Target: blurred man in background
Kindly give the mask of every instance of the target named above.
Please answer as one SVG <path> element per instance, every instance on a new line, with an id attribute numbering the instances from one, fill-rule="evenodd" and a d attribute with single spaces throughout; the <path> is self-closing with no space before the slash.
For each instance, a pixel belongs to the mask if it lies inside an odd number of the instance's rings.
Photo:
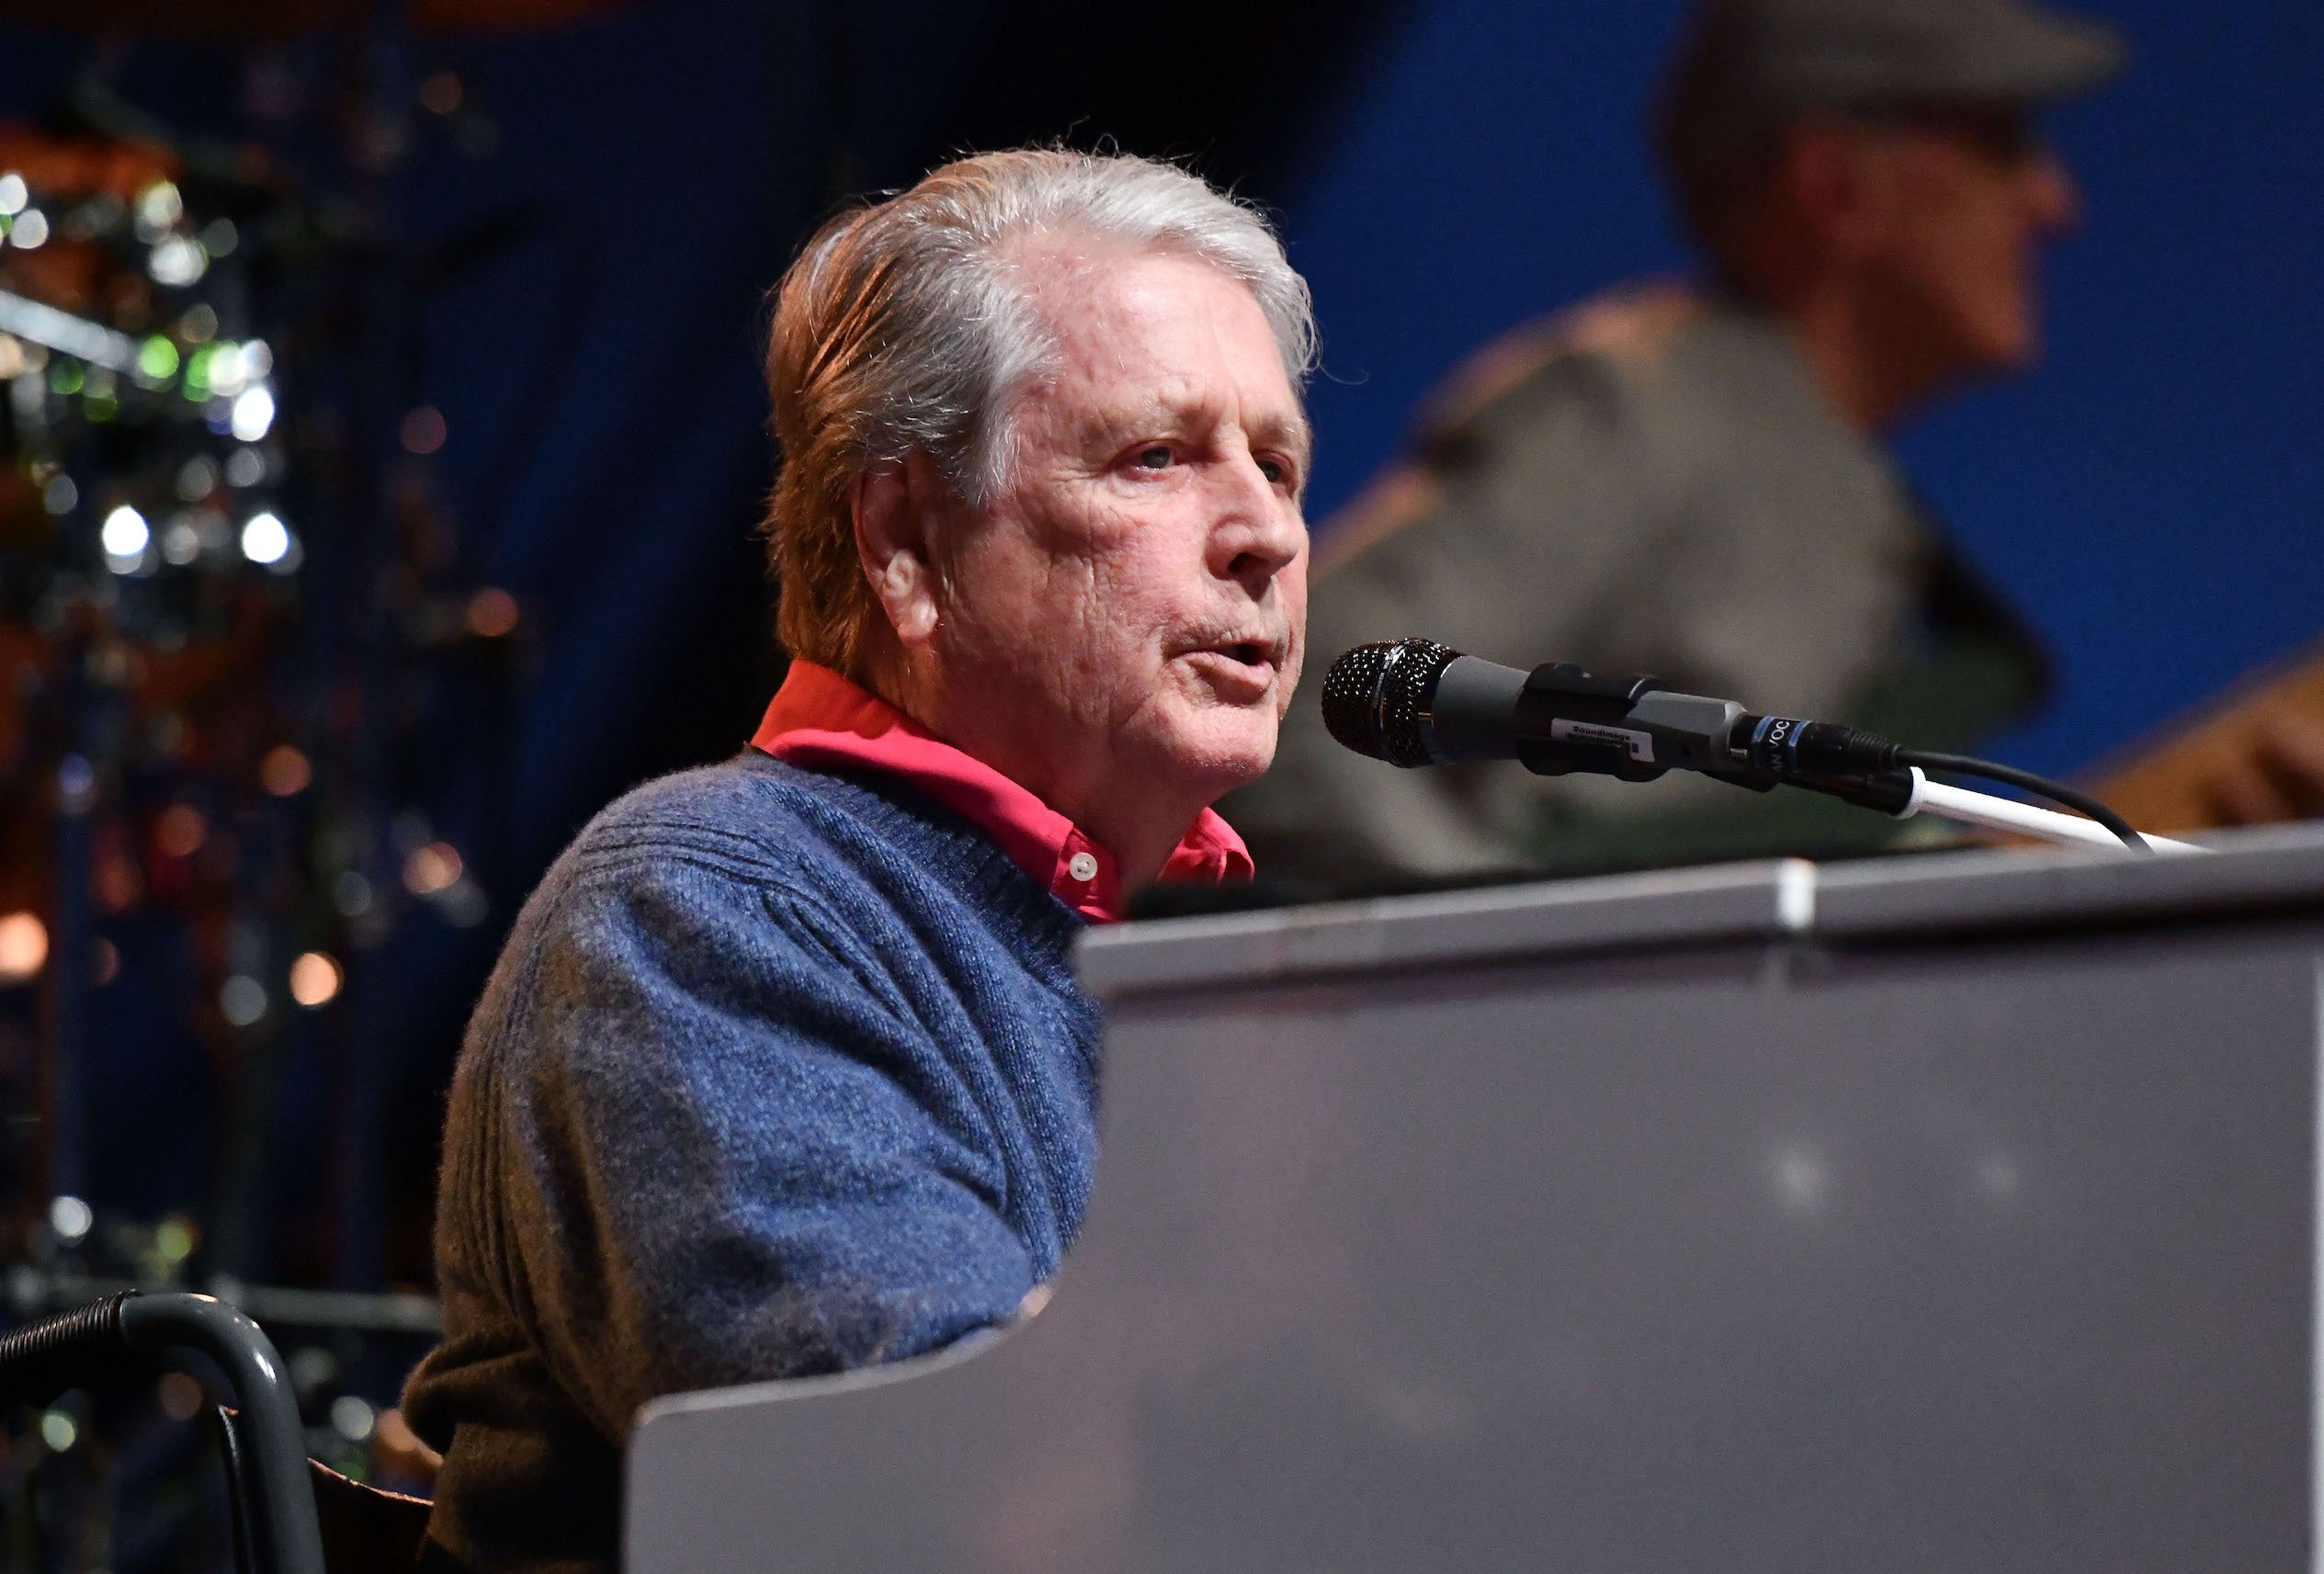
<path id="1" fill-rule="evenodd" d="M 2040 108 L 2109 79 L 2126 54 L 2112 30 L 2012 0 L 1712 0 L 1688 19 L 1659 99 L 1656 145 L 1678 218 L 1706 263 L 1700 285 L 1624 289 L 1490 345 L 1431 400 L 1409 455 L 1375 481 L 1324 535 L 1312 635 L 1324 657 L 1362 640 L 1423 635 L 1513 666 L 1564 659 L 1786 712 L 1843 719 L 1932 748 L 1958 748 L 2029 707 L 2045 690 L 2046 667 L 2030 631 L 1955 553 L 1913 498 L 1878 439 L 1939 396 L 1978 377 L 2027 368 L 2039 353 L 2036 252 L 2076 219 L 2076 188 L 2036 132 Z M 1337 748 L 1304 703 L 1287 724 L 1277 769 L 1232 807 L 1271 869 L 1326 880 L 1457 877 L 1522 867 L 1570 871 L 1781 851 L 1831 852 L 1895 837 L 1901 824 L 1805 794 L 1755 798 L 1697 777 L 1638 786 L 1596 778 L 1536 778 L 1507 764 L 1398 772 Z"/>

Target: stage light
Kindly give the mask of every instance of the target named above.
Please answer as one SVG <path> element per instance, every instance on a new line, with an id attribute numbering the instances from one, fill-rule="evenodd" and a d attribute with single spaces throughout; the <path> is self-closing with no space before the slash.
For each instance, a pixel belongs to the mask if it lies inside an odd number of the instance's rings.
<path id="1" fill-rule="evenodd" d="M 76 816 L 88 812 L 95 805 L 96 787 L 96 773 L 85 756 L 74 753 L 66 755 L 57 765 L 55 777 L 60 809 L 67 814 Z"/>
<path id="2" fill-rule="evenodd" d="M 266 466 L 264 457 L 255 447 L 238 447 L 228 458 L 224 469 L 225 479 L 231 486 L 246 489 L 256 485 L 265 479 Z"/>
<path id="3" fill-rule="evenodd" d="M 39 1429 L 42 1441 L 52 1453 L 62 1454 L 70 1451 L 79 1439 L 77 1426 L 70 1415 L 60 1410 L 50 1410 L 43 1412 L 39 1422 Z"/>
<path id="4" fill-rule="evenodd" d="M 341 871 L 334 879 L 332 885 L 333 906 L 345 917 L 355 918 L 368 912 L 373 905 L 374 898 L 370 882 L 359 872 L 350 869 Z"/>
<path id="5" fill-rule="evenodd" d="M 202 502 L 215 489 L 219 477 L 219 467 L 209 456 L 199 455 L 187 460 L 179 470 L 176 478 L 175 490 L 180 500 L 189 504 Z"/>
<path id="6" fill-rule="evenodd" d="M 410 453 L 423 456 L 435 453 L 442 447 L 447 436 L 446 422 L 438 410 L 432 406 L 420 406 L 408 413 L 400 424 L 399 437 L 402 447 Z"/>
<path id="7" fill-rule="evenodd" d="M 77 485 L 69 475 L 60 474 L 51 479 L 43 489 L 42 499 L 44 509 L 52 515 L 69 515 L 77 505 L 80 499 Z"/>
<path id="8" fill-rule="evenodd" d="M 153 1250 L 163 1260 L 171 1263 L 182 1263 L 191 1256 L 198 1240 L 198 1230 L 192 1221 L 180 1215 L 173 1215 L 164 1218 L 156 1228 L 153 1239 Z"/>
<path id="9" fill-rule="evenodd" d="M 262 565 L 271 565 L 282 560 L 291 546 L 289 533 L 280 519 L 270 512 L 262 512 L 252 516 L 243 527 L 240 540 L 242 552 L 248 561 Z"/>
<path id="10" fill-rule="evenodd" d="M 48 240 L 51 232 L 49 221 L 40 209 L 28 208 L 16 216 L 7 232 L 9 244 L 23 250 L 38 249 Z"/>
<path id="11" fill-rule="evenodd" d="M 26 183 L 19 174 L 12 171 L 0 175 L 0 216 L 13 216 L 22 210 L 28 201 L 29 193 Z"/>
<path id="12" fill-rule="evenodd" d="M 49 1209 L 50 1229 L 58 1240 L 68 1245 L 77 1243 L 87 1236 L 95 1222 L 93 1210 L 85 1201 L 74 1195 L 62 1195 L 53 1199 Z"/>
<path id="13" fill-rule="evenodd" d="M 99 859 L 95 871 L 94 885 L 100 903 L 106 911 L 115 913 L 125 912 L 134 906 L 143 894 L 143 879 L 136 865 L 128 857 L 116 855 Z"/>
<path id="14" fill-rule="evenodd" d="M 164 383 L 176 375 L 180 366 L 180 356 L 175 345 L 165 336 L 157 334 L 147 337 L 139 349 L 139 368 L 144 377 L 156 383 Z"/>
<path id="15" fill-rule="evenodd" d="M 333 1401 L 329 1411 L 332 1427 L 350 1442 L 361 1443 L 368 1439 L 376 1429 L 376 1415 L 372 1406 L 357 1396 L 343 1395 Z"/>
<path id="16" fill-rule="evenodd" d="M 425 896 L 445 890 L 459 878 L 462 868 L 460 855 L 448 843 L 437 841 L 413 849 L 404 861 L 403 877 L 407 889 L 416 895 Z"/>
<path id="17" fill-rule="evenodd" d="M 448 70 L 436 73 L 425 78 L 419 85 L 417 96 L 422 107 L 434 114 L 449 115 L 459 108 L 464 95 L 464 84 L 456 73 Z"/>
<path id="18" fill-rule="evenodd" d="M 291 1353 L 286 1363 L 293 1385 L 301 1394 L 310 1394 L 335 1381 L 341 1370 L 336 1357 L 328 1350 L 311 1344 Z"/>
<path id="19" fill-rule="evenodd" d="M 49 942 L 45 924 L 31 912 L 18 912 L 0 916 L 0 984 L 22 983 L 37 976 L 47 959 Z"/>
<path id="20" fill-rule="evenodd" d="M 482 922 L 489 912 L 489 901 L 482 889 L 472 879 L 462 878 L 442 891 L 436 899 L 439 911 L 447 922 L 458 928 L 470 928 Z"/>
<path id="21" fill-rule="evenodd" d="M 147 272 L 156 282 L 169 288 L 183 288 L 198 280 L 207 270 L 209 260 L 199 243 L 189 238 L 174 236 L 164 240 L 153 248 L 147 262 Z"/>
<path id="22" fill-rule="evenodd" d="M 245 443 L 254 443 L 264 437 L 272 425 L 276 413 L 276 404 L 272 394 L 265 386 L 247 387 L 234 400 L 232 410 L 231 429 L 235 438 Z"/>
<path id="23" fill-rule="evenodd" d="M 481 638 L 494 639 L 504 637 L 516 629 L 521 613 L 516 598 L 504 589 L 489 586 L 476 592 L 468 604 L 466 617 L 470 632 Z"/>
<path id="24" fill-rule="evenodd" d="M 195 806 L 180 802 L 170 806 L 156 818 L 153 837 L 155 847 L 166 856 L 189 857 L 200 848 L 208 834 L 206 819 Z"/>
<path id="25" fill-rule="evenodd" d="M 221 984 L 219 996 L 219 1007 L 221 1013 L 230 1025 L 238 1027 L 252 1026 L 266 1014 L 269 1002 L 264 987 L 255 980 L 244 974 L 230 975 Z"/>
<path id="26" fill-rule="evenodd" d="M 181 566 L 194 562 L 200 553 L 201 540 L 199 531 L 190 518 L 182 512 L 172 515 L 164 527 L 161 538 L 161 551 L 164 561 L 174 565 Z"/>
<path id="27" fill-rule="evenodd" d="M 200 375 L 205 386 L 214 394 L 230 399 L 244 391 L 249 380 L 241 355 L 239 345 L 222 340 L 207 347 L 207 353 L 199 356 Z"/>
<path id="28" fill-rule="evenodd" d="M 202 1409 L 207 1399 L 198 1381 L 186 1373 L 174 1372 L 164 1375 L 157 1387 L 158 1402 L 164 1414 L 178 1421 L 191 1421 Z"/>
<path id="29" fill-rule="evenodd" d="M 188 397 L 214 395 L 229 399 L 243 391 L 246 380 L 238 346 L 228 341 L 200 345 L 187 358 L 184 385 Z"/>
<path id="30" fill-rule="evenodd" d="M 310 951 L 294 959 L 289 977 L 289 993 L 299 1005 L 311 1009 L 319 1008 L 336 997 L 344 983 L 344 970 L 334 958 L 323 952 Z"/>
<path id="31" fill-rule="evenodd" d="M 159 180 L 144 188 L 136 198 L 136 231 L 140 239 L 151 242 L 160 238 L 183 217 L 184 209 L 181 195 L 174 185 L 166 180 Z"/>
<path id="32" fill-rule="evenodd" d="M 100 528 L 100 540 L 103 549 L 118 569 L 124 561 L 132 563 L 142 555 L 151 540 L 151 532 L 143 516 L 132 506 L 122 504 L 107 515 Z"/>
<path id="33" fill-rule="evenodd" d="M 283 798 L 293 796 L 306 788 L 312 781 L 312 768 L 306 756 L 295 747 L 287 743 L 275 746 L 263 756 L 260 766 L 261 782 L 266 792 L 273 796 Z"/>
<path id="34" fill-rule="evenodd" d="M 241 370 L 246 379 L 254 380 L 269 376 L 274 365 L 270 348 L 263 340 L 254 339 L 241 345 L 237 354 Z"/>

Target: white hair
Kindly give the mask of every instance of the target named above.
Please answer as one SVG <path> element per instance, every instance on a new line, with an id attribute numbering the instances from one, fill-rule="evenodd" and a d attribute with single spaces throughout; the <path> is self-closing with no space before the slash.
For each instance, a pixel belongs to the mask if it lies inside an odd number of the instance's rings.
<path id="1" fill-rule="evenodd" d="M 1010 419 L 1018 397 L 1054 360 L 1056 338 L 1027 289 L 1022 258 L 1029 244 L 1052 236 L 1143 250 L 1182 250 L 1244 285 L 1263 311 L 1294 390 L 1301 388 L 1316 359 L 1317 337 L 1309 292 L 1263 214 L 1176 166 L 1134 156 L 1035 149 L 976 155 L 940 167 L 906 192 L 834 218 L 811 239 L 779 285 L 766 367 L 783 466 L 766 519 L 782 583 L 781 636 L 793 651 L 856 676 L 863 621 L 876 610 L 856 559 L 848 499 L 857 475 L 915 452 L 928 456 L 962 500 L 982 505 L 1005 483 L 1014 450 Z"/>

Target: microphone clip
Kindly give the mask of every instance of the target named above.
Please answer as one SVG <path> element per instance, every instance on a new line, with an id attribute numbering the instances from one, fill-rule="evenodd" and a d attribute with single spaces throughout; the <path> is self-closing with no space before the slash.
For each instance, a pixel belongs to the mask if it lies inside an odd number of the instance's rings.
<path id="1" fill-rule="evenodd" d="M 1512 719 L 1516 759 L 1534 774 L 1555 776 L 1582 771 L 1635 782 L 1657 779 L 1672 767 L 1716 772 L 1733 768 L 1728 739 L 1742 708 L 1733 702 L 1679 693 L 1653 676 L 1603 678 L 1570 662 L 1536 666 L 1526 677 Z"/>

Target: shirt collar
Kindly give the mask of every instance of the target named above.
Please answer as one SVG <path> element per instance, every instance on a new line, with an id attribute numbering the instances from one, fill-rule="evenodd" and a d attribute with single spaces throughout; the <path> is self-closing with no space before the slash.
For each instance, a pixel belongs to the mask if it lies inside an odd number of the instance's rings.
<path id="1" fill-rule="evenodd" d="M 1118 922 L 1123 915 L 1120 873 L 1114 856 L 1024 786 L 927 731 L 894 708 L 833 670 L 796 658 L 752 740 L 753 746 L 785 763 L 813 768 L 866 767 L 894 775 L 969 821 L 1022 868 L 1075 911 L 1096 922 Z M 1161 875 L 1166 880 L 1219 884 L 1252 878 L 1253 864 L 1242 839 L 1214 810 L 1205 808 L 1166 861 Z"/>

